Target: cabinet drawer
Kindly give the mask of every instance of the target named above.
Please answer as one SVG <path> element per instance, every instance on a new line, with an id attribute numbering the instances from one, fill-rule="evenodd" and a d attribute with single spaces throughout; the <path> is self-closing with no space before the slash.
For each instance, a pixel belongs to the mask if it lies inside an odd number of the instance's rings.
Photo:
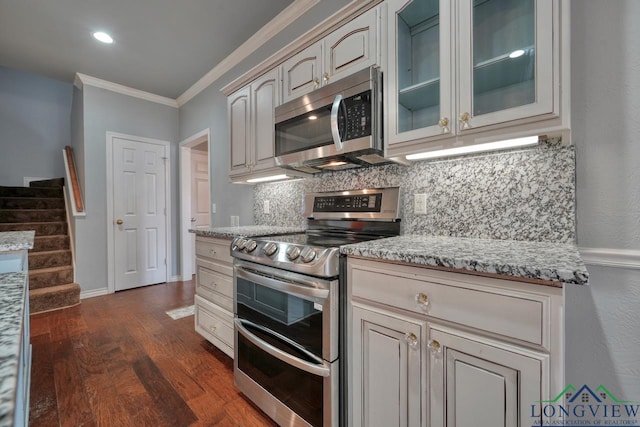
<path id="1" fill-rule="evenodd" d="M 233 315 L 229 312 L 220 308 L 206 300 L 196 295 L 195 298 L 195 327 L 197 331 L 215 345 L 219 347 L 220 343 L 232 349 L 234 340 Z M 220 348 L 224 351 L 226 349 Z"/>
<path id="2" fill-rule="evenodd" d="M 477 285 L 487 281 L 497 282 L 501 281 L 454 273 L 444 273 L 432 276 L 426 276 L 425 269 L 400 266 L 394 267 L 394 271 L 372 268 L 377 263 L 369 263 L 365 265 L 350 266 L 353 297 L 362 298 L 412 312 L 461 324 L 539 345 L 548 346 L 548 337 L 544 325 L 549 323 L 549 298 L 544 295 L 506 290 L 493 286 Z M 419 294 L 425 295 L 428 302 L 426 306 L 417 301 Z"/>
<path id="3" fill-rule="evenodd" d="M 233 288 L 232 277 L 213 271 L 198 265 L 197 274 L 197 294 L 221 306 L 228 311 L 233 311 Z"/>
<path id="4" fill-rule="evenodd" d="M 231 264 L 233 260 L 230 254 L 230 247 L 231 241 L 219 239 L 213 239 L 203 238 L 198 236 L 196 239 L 196 255 L 200 257 L 212 259 L 217 261 Z"/>

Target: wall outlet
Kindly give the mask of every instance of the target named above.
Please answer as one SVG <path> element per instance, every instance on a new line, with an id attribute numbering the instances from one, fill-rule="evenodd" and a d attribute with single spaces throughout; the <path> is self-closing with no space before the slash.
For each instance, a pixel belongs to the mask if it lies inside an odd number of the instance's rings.
<path id="1" fill-rule="evenodd" d="M 212 203 L 211 206 L 211 213 L 216 213 L 216 203 Z"/>
<path id="2" fill-rule="evenodd" d="M 270 212 L 270 202 L 269 200 L 265 200 L 263 206 L 263 210 L 264 214 L 269 214 Z"/>
<path id="3" fill-rule="evenodd" d="M 238 227 L 239 225 L 239 216 L 237 216 L 231 215 L 230 218 L 231 226 L 234 227 Z"/>
<path id="4" fill-rule="evenodd" d="M 427 198 L 425 193 L 418 193 L 414 195 L 414 213 L 417 214 L 426 214 L 427 212 Z"/>

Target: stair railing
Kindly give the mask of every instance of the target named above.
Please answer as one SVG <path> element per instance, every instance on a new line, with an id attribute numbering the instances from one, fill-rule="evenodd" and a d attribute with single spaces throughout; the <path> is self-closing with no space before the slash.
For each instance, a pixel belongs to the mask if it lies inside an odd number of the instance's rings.
<path id="1" fill-rule="evenodd" d="M 65 146 L 63 153 L 66 176 L 66 182 L 70 184 L 66 186 L 72 213 L 74 217 L 82 216 L 86 216 L 84 205 L 78 179 L 72 148 L 69 146 Z"/>

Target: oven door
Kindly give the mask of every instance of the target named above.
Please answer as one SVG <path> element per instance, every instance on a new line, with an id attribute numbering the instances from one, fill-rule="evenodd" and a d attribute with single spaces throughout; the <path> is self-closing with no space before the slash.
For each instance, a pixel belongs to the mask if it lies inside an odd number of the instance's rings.
<path id="1" fill-rule="evenodd" d="M 244 261 L 235 260 L 234 269 L 235 352 L 234 365 L 234 377 L 237 387 L 264 411 L 281 425 L 294 426 L 329 426 L 336 425 L 338 411 L 339 381 L 337 356 L 338 344 L 338 280 L 329 281 Z"/>
<path id="2" fill-rule="evenodd" d="M 276 333 L 247 321 L 235 319 L 235 343 L 234 380 L 237 388 L 280 425 L 295 426 L 331 427 L 337 425 L 339 405 L 339 365 L 337 360 L 330 363 L 320 359 Z"/>
<path id="3" fill-rule="evenodd" d="M 314 356 L 331 362 L 338 358 L 338 281 L 322 279 L 290 272 L 245 261 L 235 260 L 234 267 L 234 313 L 238 319 L 266 328 L 294 343 Z"/>

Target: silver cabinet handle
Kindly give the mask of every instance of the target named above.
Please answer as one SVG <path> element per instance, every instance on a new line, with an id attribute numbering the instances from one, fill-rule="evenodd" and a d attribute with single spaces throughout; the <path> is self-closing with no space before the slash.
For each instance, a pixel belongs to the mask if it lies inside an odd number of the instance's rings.
<path id="1" fill-rule="evenodd" d="M 331 110 L 330 121 L 331 131 L 335 147 L 340 152 L 344 147 L 344 143 L 341 139 L 339 132 L 338 123 L 338 113 L 342 99 L 342 95 L 338 94 L 335 98 Z"/>

